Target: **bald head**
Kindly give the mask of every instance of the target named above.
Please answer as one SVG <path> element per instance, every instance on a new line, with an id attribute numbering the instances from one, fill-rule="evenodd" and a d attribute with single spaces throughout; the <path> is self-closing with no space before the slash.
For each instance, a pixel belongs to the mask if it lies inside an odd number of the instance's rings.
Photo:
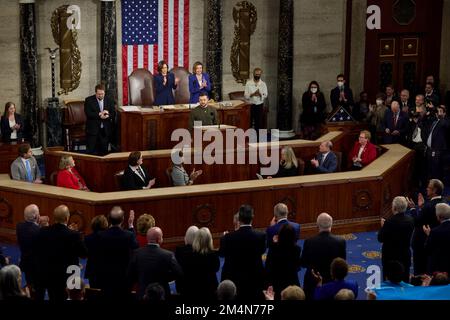
<path id="1" fill-rule="evenodd" d="M 34 204 L 29 204 L 24 210 L 24 217 L 25 221 L 29 222 L 33 222 L 38 223 L 39 218 L 40 214 L 39 215 L 39 210 L 38 206 Z"/>
<path id="2" fill-rule="evenodd" d="M 332 217 L 327 213 L 322 213 L 318 216 L 317 221 L 317 225 L 319 229 L 319 232 L 326 231 L 331 231 L 331 229 L 333 221 Z"/>
<path id="3" fill-rule="evenodd" d="M 163 240 L 163 234 L 162 230 L 158 227 L 151 227 L 147 232 L 147 239 L 148 243 L 159 244 L 161 244 Z"/>
<path id="4" fill-rule="evenodd" d="M 330 152 L 331 149 L 333 145 L 331 141 L 324 141 L 320 144 L 319 149 L 319 151 L 322 153 L 326 153 Z"/>
<path id="5" fill-rule="evenodd" d="M 69 208 L 65 205 L 60 205 L 54 209 L 53 216 L 55 224 L 56 223 L 67 224 L 69 220 L 70 214 Z"/>
<path id="6" fill-rule="evenodd" d="M 110 222 L 112 226 L 116 226 L 121 224 L 123 222 L 124 218 L 124 212 L 120 206 L 114 206 L 111 211 L 109 217 Z"/>

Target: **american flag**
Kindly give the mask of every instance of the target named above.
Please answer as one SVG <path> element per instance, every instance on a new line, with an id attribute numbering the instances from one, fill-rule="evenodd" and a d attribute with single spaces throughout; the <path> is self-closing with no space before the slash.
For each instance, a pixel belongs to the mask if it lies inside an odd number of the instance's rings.
<path id="1" fill-rule="evenodd" d="M 341 106 L 339 109 L 338 109 L 329 117 L 328 122 L 339 122 L 354 121 L 353 117 L 350 114 L 345 108 Z"/>
<path id="2" fill-rule="evenodd" d="M 157 72 L 157 65 L 159 60 L 165 60 L 170 68 L 180 66 L 189 69 L 189 0 L 122 0 L 122 69 L 123 105 L 128 105 L 128 77 L 136 68 L 145 68 L 154 74 Z"/>

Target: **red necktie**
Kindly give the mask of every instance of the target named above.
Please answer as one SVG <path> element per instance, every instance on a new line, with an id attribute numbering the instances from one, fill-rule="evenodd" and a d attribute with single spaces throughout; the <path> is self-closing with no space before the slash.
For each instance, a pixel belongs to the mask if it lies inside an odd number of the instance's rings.
<path id="1" fill-rule="evenodd" d="M 396 127 L 397 119 L 396 113 L 395 115 L 394 113 L 393 119 L 394 129 Z"/>

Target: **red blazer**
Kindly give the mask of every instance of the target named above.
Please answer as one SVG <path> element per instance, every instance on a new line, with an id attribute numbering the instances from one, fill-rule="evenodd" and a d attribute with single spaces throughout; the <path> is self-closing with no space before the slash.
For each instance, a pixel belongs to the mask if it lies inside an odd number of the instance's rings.
<path id="1" fill-rule="evenodd" d="M 377 152 L 375 147 L 372 143 L 368 142 L 367 142 L 366 146 L 363 151 L 361 155 L 361 162 L 364 167 L 366 166 L 376 159 L 377 155 Z M 353 157 L 357 156 L 359 151 L 360 145 L 358 141 L 356 141 L 353 148 L 351 152 L 350 151 L 349 160 L 350 164 L 354 163 L 353 162 Z"/>
<path id="2" fill-rule="evenodd" d="M 80 187 L 86 187 L 85 181 L 84 180 L 80 175 L 75 168 L 71 168 L 72 173 L 68 170 L 67 169 L 61 170 L 58 172 L 57 177 L 57 186 L 73 189 L 77 189 L 78 190 L 82 188 Z"/>

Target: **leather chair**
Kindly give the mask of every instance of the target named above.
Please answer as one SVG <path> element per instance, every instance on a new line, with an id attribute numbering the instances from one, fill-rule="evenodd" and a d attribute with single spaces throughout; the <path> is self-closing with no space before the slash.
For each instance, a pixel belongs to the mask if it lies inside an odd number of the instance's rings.
<path id="1" fill-rule="evenodd" d="M 298 175 L 300 176 L 304 175 L 305 166 L 305 162 L 300 158 L 297 158 L 298 166 Z"/>
<path id="2" fill-rule="evenodd" d="M 177 87 L 178 88 L 174 90 L 174 96 L 176 105 L 177 104 L 188 104 L 190 99 L 190 95 L 188 79 L 190 74 L 188 70 L 182 67 L 175 67 L 169 71 L 173 73 L 174 73 L 175 78 L 179 78 L 179 82 Z"/>
<path id="3" fill-rule="evenodd" d="M 56 186 L 57 184 L 57 177 L 58 171 L 53 171 L 50 175 L 50 179 L 49 177 L 50 183 L 51 185 Z"/>
<path id="4" fill-rule="evenodd" d="M 124 170 L 123 170 L 116 172 L 114 175 L 116 187 L 116 190 L 122 190 L 122 179 L 124 174 Z"/>
<path id="5" fill-rule="evenodd" d="M 172 173 L 173 167 L 168 167 L 166 170 L 166 175 L 169 181 L 170 186 L 173 186 Z"/>
<path id="6" fill-rule="evenodd" d="M 232 100 L 240 100 L 245 101 L 244 92 L 245 91 L 233 91 L 235 92 L 230 92 L 229 95 L 229 99 Z"/>
<path id="7" fill-rule="evenodd" d="M 84 100 L 74 100 L 72 101 L 65 102 L 64 123 L 63 123 L 65 135 L 66 147 L 67 151 L 73 151 L 76 145 L 78 148 L 80 144 L 86 144 L 86 131 L 85 133 L 86 116 L 84 110 Z"/>
<path id="8" fill-rule="evenodd" d="M 340 172 L 342 169 L 342 152 L 335 151 L 334 153 L 335 153 L 337 160 L 337 165 L 336 172 Z"/>
<path id="9" fill-rule="evenodd" d="M 145 107 L 153 106 L 155 94 L 154 89 L 154 82 L 152 73 L 146 69 L 141 68 L 133 71 L 128 78 L 129 105 L 142 106 L 147 106 Z"/>

